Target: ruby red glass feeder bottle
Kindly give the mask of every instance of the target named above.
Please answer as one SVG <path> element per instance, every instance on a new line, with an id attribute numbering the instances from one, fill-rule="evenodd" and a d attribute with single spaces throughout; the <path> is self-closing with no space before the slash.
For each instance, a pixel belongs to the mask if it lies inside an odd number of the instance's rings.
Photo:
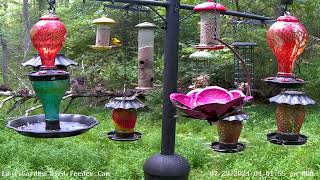
<path id="1" fill-rule="evenodd" d="M 66 29 L 64 25 L 59 19 L 58 17 L 52 14 L 42 16 L 38 22 L 31 28 L 31 30 L 30 34 L 33 45 L 37 50 L 39 53 L 41 60 L 42 64 L 41 69 L 53 69 L 55 68 L 54 61 L 55 63 L 55 58 L 60 49 L 61 49 L 66 38 L 66 33 L 67 35 Z"/>

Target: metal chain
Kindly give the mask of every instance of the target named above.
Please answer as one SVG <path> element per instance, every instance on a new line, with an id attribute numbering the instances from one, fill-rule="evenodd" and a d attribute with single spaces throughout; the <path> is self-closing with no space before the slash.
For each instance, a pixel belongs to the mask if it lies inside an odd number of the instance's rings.
<path id="1" fill-rule="evenodd" d="M 48 10 L 50 12 L 55 12 L 56 8 L 55 9 L 56 4 L 56 0 L 48 0 L 49 7 Z"/>

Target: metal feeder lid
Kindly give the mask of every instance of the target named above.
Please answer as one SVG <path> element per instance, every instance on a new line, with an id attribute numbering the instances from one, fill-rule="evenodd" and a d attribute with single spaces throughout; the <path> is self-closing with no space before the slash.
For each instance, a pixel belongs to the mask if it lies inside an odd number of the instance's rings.
<path id="1" fill-rule="evenodd" d="M 308 97 L 304 92 L 298 91 L 287 91 L 280 93 L 280 94 L 269 99 L 270 102 L 273 102 L 279 104 L 297 105 L 311 105 L 315 104 L 315 101 Z"/>
<path id="2" fill-rule="evenodd" d="M 299 21 L 296 17 L 289 15 L 286 14 L 286 15 L 278 17 L 277 20 L 277 22 L 299 22 Z"/>
<path id="3" fill-rule="evenodd" d="M 64 54 L 57 54 L 55 58 L 55 65 L 58 66 L 62 66 L 67 67 L 73 65 L 77 65 L 77 63 L 70 59 L 64 56 Z M 35 56 L 31 59 L 23 63 L 22 62 L 22 66 L 27 66 L 38 67 L 42 65 L 40 56 L 38 55 Z"/>
<path id="4" fill-rule="evenodd" d="M 58 16 L 51 14 L 46 14 L 48 15 L 44 15 L 39 18 L 39 20 L 60 20 Z"/>
<path id="5" fill-rule="evenodd" d="M 132 97 L 117 97 L 111 100 L 110 102 L 105 105 L 105 108 L 116 109 L 136 109 L 143 108 L 145 105 L 139 100 L 134 96 Z"/>
<path id="6" fill-rule="evenodd" d="M 156 28 L 156 25 L 152 23 L 148 22 L 142 22 L 144 23 L 140 23 L 135 26 L 137 28 L 141 28 L 150 29 L 148 28 L 152 29 L 150 28 Z"/>
<path id="7" fill-rule="evenodd" d="M 214 55 L 213 55 L 210 53 L 206 51 L 197 51 L 193 53 L 189 56 L 190 59 L 199 60 L 209 60 L 214 59 Z"/>
<path id="8" fill-rule="evenodd" d="M 115 21 L 113 19 L 105 17 L 104 15 L 103 17 L 96 19 L 92 22 L 95 24 L 102 24 L 106 25 L 115 24 Z"/>
<path id="9" fill-rule="evenodd" d="M 193 10 L 196 12 L 201 12 L 216 11 L 223 12 L 221 11 L 226 11 L 226 7 L 221 4 L 213 2 L 211 1 L 213 0 L 208 0 L 208 2 L 206 2 L 196 5 Z"/>

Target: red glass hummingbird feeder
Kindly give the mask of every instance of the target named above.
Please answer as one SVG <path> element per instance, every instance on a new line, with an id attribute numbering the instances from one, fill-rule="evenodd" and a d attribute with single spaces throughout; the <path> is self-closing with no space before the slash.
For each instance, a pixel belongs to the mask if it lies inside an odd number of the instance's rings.
<path id="1" fill-rule="evenodd" d="M 59 19 L 58 17 L 52 14 L 47 15 L 43 16 L 40 19 L 31 29 L 30 35 L 32 43 L 37 50 L 39 52 L 42 64 L 41 69 L 54 69 L 55 67 L 55 58 L 57 54 L 62 47 L 67 35 L 66 29 L 64 25 Z"/>
<path id="2" fill-rule="evenodd" d="M 267 38 L 268 44 L 272 50 L 277 60 L 278 64 L 278 72 L 276 77 L 271 77 L 264 79 L 268 82 L 284 87 L 284 86 L 288 87 L 297 86 L 304 83 L 303 79 L 296 78 L 293 72 L 294 68 L 294 64 L 298 57 L 304 50 L 307 45 L 308 33 L 304 26 L 301 24 L 297 18 L 288 14 L 283 15 L 285 16 L 280 16 L 274 24 L 270 28 L 267 33 Z"/>

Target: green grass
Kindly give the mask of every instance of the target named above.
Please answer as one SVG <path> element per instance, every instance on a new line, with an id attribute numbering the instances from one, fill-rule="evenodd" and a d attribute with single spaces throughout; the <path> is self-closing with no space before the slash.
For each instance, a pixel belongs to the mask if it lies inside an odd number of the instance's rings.
<path id="1" fill-rule="evenodd" d="M 104 134 L 113 129 L 110 117 L 110 111 L 97 107 L 88 108 L 79 104 L 85 100 L 74 106 L 68 113 L 76 113 L 94 116 L 100 121 L 100 125 L 81 136 L 59 139 L 38 139 L 21 136 L 9 129 L 5 128 L 6 120 L 2 112 L 3 126 L 0 127 L 0 173 L 5 172 L 9 173 L 18 172 L 33 172 L 37 171 L 46 172 L 66 173 L 68 175 L 71 171 L 92 173 L 105 172 L 109 174 L 105 179 L 143 179 L 143 172 L 142 167 L 145 160 L 152 155 L 159 152 L 160 148 L 161 117 L 160 113 L 141 112 L 136 129 L 144 134 L 140 141 L 132 142 L 116 142 L 108 140 Z M 240 140 L 246 144 L 245 151 L 235 154 L 223 154 L 214 152 L 208 148 L 209 143 L 218 140 L 216 126 L 210 126 L 204 121 L 199 121 L 180 118 L 177 121 L 176 151 L 187 159 L 191 165 L 190 180 L 211 179 L 234 179 L 234 177 L 220 177 L 224 175 L 240 175 L 236 179 L 263 179 L 267 176 L 258 176 L 259 172 L 273 175 L 272 179 L 317 179 L 317 177 L 305 177 L 301 176 L 293 177 L 295 172 L 310 171 L 317 175 L 320 168 L 319 116 L 318 107 L 310 108 L 307 113 L 307 117 L 301 132 L 309 137 L 308 144 L 301 146 L 280 146 L 271 144 L 266 141 L 266 134 L 276 129 L 274 117 L 275 107 L 271 105 L 253 105 L 245 109 L 251 116 L 250 120 L 245 123 Z M 52 176 L 48 179 L 79 179 L 75 176 Z M 102 179 L 102 177 L 86 177 L 83 179 Z M 248 173 L 252 176 L 255 172 L 258 177 L 247 177 Z M 11 179 L 20 179 L 23 177 L 11 177 Z M 284 175 L 282 178 L 276 175 Z"/>

